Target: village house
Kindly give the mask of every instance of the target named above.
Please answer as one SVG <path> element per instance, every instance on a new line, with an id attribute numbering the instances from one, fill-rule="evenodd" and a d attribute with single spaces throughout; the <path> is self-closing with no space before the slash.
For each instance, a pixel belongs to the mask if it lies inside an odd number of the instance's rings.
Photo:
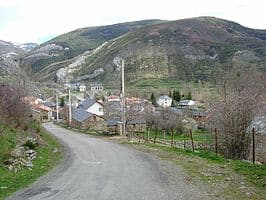
<path id="1" fill-rule="evenodd" d="M 104 98 L 107 100 L 105 101 L 110 102 L 120 102 L 121 100 L 122 99 L 118 96 L 114 95 L 110 95 Z"/>
<path id="2" fill-rule="evenodd" d="M 81 92 L 85 92 L 86 90 L 86 85 L 84 84 L 80 84 L 79 87 L 79 91 Z"/>
<path id="3" fill-rule="evenodd" d="M 52 102 L 48 101 L 46 101 L 42 103 L 44 105 L 50 108 L 54 111 L 56 110 L 56 104 Z"/>
<path id="4" fill-rule="evenodd" d="M 103 91 L 103 85 L 101 84 L 93 83 L 89 85 L 90 91 L 95 92 L 95 93 Z"/>
<path id="5" fill-rule="evenodd" d="M 38 104 L 40 105 L 36 105 L 32 106 L 32 111 L 36 113 L 39 113 L 41 121 L 41 122 L 50 121 L 52 118 L 52 109 L 49 107 L 42 104 Z"/>
<path id="6" fill-rule="evenodd" d="M 86 100 L 81 102 L 81 103 L 78 107 L 83 109 L 84 110 L 88 112 L 99 116 L 103 116 L 104 114 L 104 108 L 103 104 L 93 99 L 88 99 Z"/>
<path id="7" fill-rule="evenodd" d="M 32 96 L 26 96 L 25 98 L 24 96 L 24 101 L 30 105 L 33 106 L 34 105 L 38 105 L 44 102 L 42 99 Z"/>
<path id="8" fill-rule="evenodd" d="M 106 121 L 107 129 L 107 133 L 110 135 L 114 135 L 116 134 L 121 135 L 122 133 L 122 122 L 118 120 L 113 119 L 109 119 Z"/>
<path id="9" fill-rule="evenodd" d="M 146 120 L 145 120 L 141 118 L 134 118 L 136 119 L 129 120 L 126 124 L 126 131 L 129 132 L 145 132 L 146 130 Z"/>
<path id="10" fill-rule="evenodd" d="M 71 126 L 75 128 L 87 130 L 88 129 L 90 129 L 102 131 L 106 130 L 106 126 L 105 121 L 103 118 L 92 113 L 91 113 L 79 108 L 76 108 L 72 109 L 72 119 Z"/>
<path id="11" fill-rule="evenodd" d="M 179 103 L 180 108 L 187 109 L 197 109 L 197 106 L 195 101 L 191 100 L 181 100 Z"/>
<path id="12" fill-rule="evenodd" d="M 168 97 L 170 96 L 165 95 L 162 95 L 157 99 L 157 103 L 159 106 L 164 108 L 171 107 L 172 103 L 172 98 Z"/>

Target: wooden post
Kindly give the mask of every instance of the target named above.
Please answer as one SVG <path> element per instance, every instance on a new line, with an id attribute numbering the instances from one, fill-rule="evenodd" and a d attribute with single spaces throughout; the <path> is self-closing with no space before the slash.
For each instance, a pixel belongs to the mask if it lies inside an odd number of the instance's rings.
<path id="1" fill-rule="evenodd" d="M 147 139 L 147 143 L 149 143 L 149 135 L 150 129 L 148 127 Z"/>
<path id="2" fill-rule="evenodd" d="M 185 134 L 184 132 L 183 136 L 184 134 L 184 142 L 183 146 L 184 144 L 184 150 L 186 147 L 186 142 L 185 137 L 186 139 Z"/>
<path id="3" fill-rule="evenodd" d="M 154 138 L 154 144 L 156 144 L 157 133 L 158 131 L 156 128 Z"/>
<path id="4" fill-rule="evenodd" d="M 255 164 L 255 128 L 252 128 L 252 151 L 253 157 L 252 158 L 253 160 L 253 164 Z"/>
<path id="5" fill-rule="evenodd" d="M 217 132 L 217 128 L 215 128 L 215 153 L 217 156 L 218 152 L 218 141 Z"/>
<path id="6" fill-rule="evenodd" d="M 164 128 L 163 131 L 164 142 L 165 144 L 165 136 L 166 138 L 165 132 L 166 132 Z"/>
<path id="7" fill-rule="evenodd" d="M 171 148 L 173 146 L 174 136 L 174 130 L 172 128 L 171 133 Z"/>
<path id="8" fill-rule="evenodd" d="M 192 130 L 190 128 L 190 134 L 192 146 L 193 153 L 194 151 L 194 143 L 193 139 Z"/>

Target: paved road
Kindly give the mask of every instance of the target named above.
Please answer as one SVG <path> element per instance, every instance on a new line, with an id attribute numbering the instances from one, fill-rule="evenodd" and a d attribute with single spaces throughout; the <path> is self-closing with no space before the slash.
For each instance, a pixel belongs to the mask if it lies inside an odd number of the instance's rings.
<path id="1" fill-rule="evenodd" d="M 59 166 L 45 176 L 41 177 L 37 182 L 30 187 L 16 193 L 9 199 L 24 200 L 39 200 L 43 199 L 48 200 L 142 200 L 185 199 L 183 200 L 198 199 L 207 199 L 206 194 L 201 190 L 195 186 L 186 182 L 185 175 L 180 167 L 165 161 L 163 161 L 149 154 L 140 152 L 118 144 L 71 131 L 64 129 L 52 124 L 45 124 L 44 127 L 57 137 L 58 137 L 64 146 L 66 154 L 65 159 Z"/>

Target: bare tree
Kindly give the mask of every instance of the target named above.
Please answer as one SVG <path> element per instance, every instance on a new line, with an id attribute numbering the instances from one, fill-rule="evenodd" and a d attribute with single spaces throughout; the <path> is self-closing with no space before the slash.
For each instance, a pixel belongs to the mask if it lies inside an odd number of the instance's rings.
<path id="1" fill-rule="evenodd" d="M 248 69 L 234 68 L 222 81 L 218 97 L 213 99 L 210 103 L 210 107 L 212 114 L 210 120 L 211 124 L 219 130 L 219 136 L 222 152 L 227 158 L 240 159 L 245 159 L 248 157 L 250 144 L 250 133 L 247 131 L 260 107 L 260 103 L 262 102 L 263 94 L 265 94 L 265 77 L 258 72 L 253 66 L 252 68 Z"/>
<path id="2" fill-rule="evenodd" d="M 28 105 L 24 100 L 25 95 L 23 89 L 16 88 L 9 85 L 0 85 L 0 110 L 1 114 L 0 119 L 1 124 L 7 124 L 12 125 L 14 123 L 15 127 L 19 127 L 28 122 L 27 119 L 29 118 L 30 114 L 30 110 Z"/>

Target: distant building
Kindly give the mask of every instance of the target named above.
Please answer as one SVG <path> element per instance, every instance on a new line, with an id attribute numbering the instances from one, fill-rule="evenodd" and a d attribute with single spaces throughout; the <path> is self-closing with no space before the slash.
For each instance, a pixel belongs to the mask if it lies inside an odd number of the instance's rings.
<path id="1" fill-rule="evenodd" d="M 108 119 L 106 122 L 108 134 L 113 135 L 117 134 L 121 135 L 122 131 L 122 122 L 118 120 L 114 119 Z"/>
<path id="2" fill-rule="evenodd" d="M 106 126 L 105 120 L 101 117 L 94 114 L 86 111 L 82 109 L 73 109 L 72 112 L 72 123 L 71 125 L 76 128 L 85 129 L 89 129 L 93 128 L 95 130 L 104 130 Z"/>
<path id="3" fill-rule="evenodd" d="M 86 90 L 86 85 L 82 84 L 80 84 L 79 87 L 79 91 L 81 92 L 85 92 Z"/>
<path id="4" fill-rule="evenodd" d="M 182 108 L 195 109 L 197 109 L 197 106 L 195 101 L 191 100 L 182 100 L 179 102 L 179 106 Z"/>
<path id="5" fill-rule="evenodd" d="M 44 102 L 42 99 L 32 96 L 26 96 L 25 98 L 24 96 L 24 101 L 32 106 L 34 105 L 38 105 Z"/>
<path id="6" fill-rule="evenodd" d="M 99 102 L 93 99 L 88 99 L 84 101 L 78 106 L 81 108 L 86 111 L 99 116 L 103 116 L 104 115 L 103 104 L 102 104 Z"/>
<path id="7" fill-rule="evenodd" d="M 157 104 L 162 107 L 164 108 L 171 107 L 172 103 L 172 98 L 170 98 L 170 97 L 166 95 L 164 95 L 160 96 L 157 100 Z"/>
<path id="8" fill-rule="evenodd" d="M 106 99 L 107 102 L 120 102 L 121 100 L 122 99 L 118 96 L 114 95 L 109 95 L 111 96 L 107 96 Z"/>
<path id="9" fill-rule="evenodd" d="M 103 85 L 101 84 L 97 84 L 93 83 L 95 84 L 90 84 L 89 87 L 90 87 L 90 91 L 94 92 L 98 92 L 103 91 Z"/>

